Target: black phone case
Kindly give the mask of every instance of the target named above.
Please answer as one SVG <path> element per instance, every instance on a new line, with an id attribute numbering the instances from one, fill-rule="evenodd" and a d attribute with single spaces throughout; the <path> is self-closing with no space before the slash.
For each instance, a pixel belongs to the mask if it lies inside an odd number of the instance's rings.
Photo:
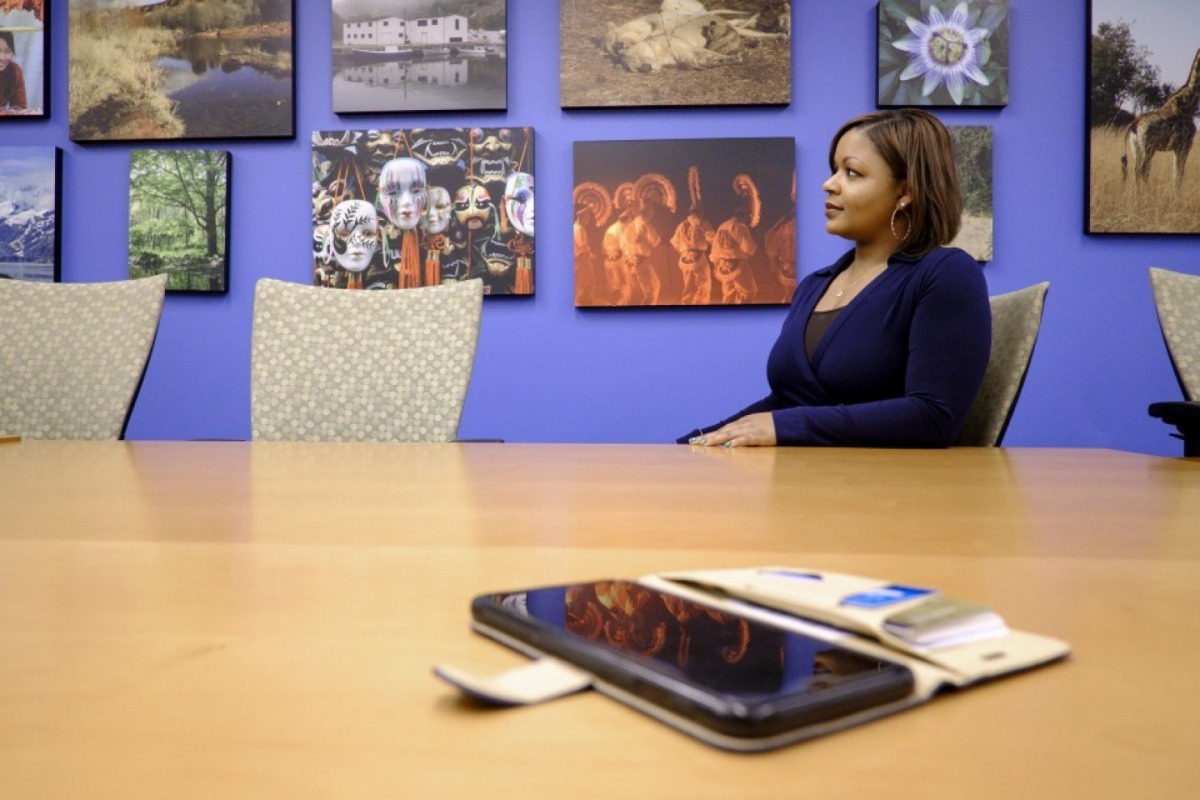
<path id="1" fill-rule="evenodd" d="M 551 656 L 585 670 L 594 676 L 593 688 L 711 743 L 738 751 L 764 749 L 793 741 L 824 724 L 910 698 L 915 688 L 911 669 L 891 660 L 885 670 L 814 693 L 746 698 L 722 693 L 681 680 L 655 667 L 653 662 L 568 634 L 533 617 L 516 614 L 494 600 L 495 593 L 476 597 L 471 605 L 475 630 L 533 657 Z M 854 650 L 839 642 L 830 642 L 806 630 L 803 635 L 841 649 Z"/>
<path id="2" fill-rule="evenodd" d="M 773 566 L 755 568 L 663 573 L 638 578 L 635 585 L 714 608 L 720 612 L 806 636 L 885 663 L 900 665 L 908 670 L 909 681 L 864 687 L 861 695 L 803 709 L 772 709 L 767 715 L 729 709 L 658 673 L 630 667 L 630 659 L 570 644 L 486 599 L 502 593 L 482 595 L 474 601 L 472 629 L 533 658 L 556 678 L 554 692 L 543 691 L 540 677 L 517 680 L 523 691 L 508 705 L 538 702 L 589 686 L 711 745 L 734 751 L 751 752 L 767 750 L 835 732 L 925 703 L 944 688 L 962 688 L 1064 659 L 1071 648 L 1060 640 L 999 626 L 1001 631 L 984 639 L 933 648 L 919 647 L 898 640 L 888 629 L 887 619 L 921 605 L 922 596 L 881 610 L 855 607 L 844 602 L 849 595 L 889 588 L 889 581 L 824 571 Z M 477 677 L 454 670 L 464 681 L 450 681 L 467 691 L 466 683 L 482 684 Z M 502 677 L 528 671 L 523 667 Z"/>

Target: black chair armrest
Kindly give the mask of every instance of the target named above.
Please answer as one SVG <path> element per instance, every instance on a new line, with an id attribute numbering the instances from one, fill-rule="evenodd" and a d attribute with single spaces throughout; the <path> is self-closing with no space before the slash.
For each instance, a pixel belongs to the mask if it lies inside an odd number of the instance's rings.
<path id="1" fill-rule="evenodd" d="M 1167 401 L 1149 404 L 1148 411 L 1149 415 L 1176 427 L 1178 434 L 1172 434 L 1184 440 L 1184 457 L 1200 457 L 1200 402 L 1192 401 Z"/>

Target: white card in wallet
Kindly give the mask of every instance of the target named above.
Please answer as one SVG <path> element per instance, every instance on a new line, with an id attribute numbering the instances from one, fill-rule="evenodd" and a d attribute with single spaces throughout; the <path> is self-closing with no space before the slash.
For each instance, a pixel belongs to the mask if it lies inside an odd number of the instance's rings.
<path id="1" fill-rule="evenodd" d="M 951 646 L 995 639 L 1008 634 L 1008 629 L 1003 619 L 989 607 L 942 596 L 934 596 L 886 618 L 883 625 L 886 631 L 916 647 L 934 650 Z"/>
<path id="2" fill-rule="evenodd" d="M 914 656 L 945 671 L 946 682 L 957 687 L 1060 659 L 1069 654 L 1069 645 L 1058 640 L 1010 629 L 999 614 L 984 606 L 943 597 L 936 590 L 913 587 L 867 577 L 785 566 L 771 566 L 755 568 L 661 573 L 641 580 L 690 586 L 706 593 L 747 602 L 772 611 L 830 625 L 879 643 L 894 652 Z M 930 613 L 916 612 L 924 606 Z"/>

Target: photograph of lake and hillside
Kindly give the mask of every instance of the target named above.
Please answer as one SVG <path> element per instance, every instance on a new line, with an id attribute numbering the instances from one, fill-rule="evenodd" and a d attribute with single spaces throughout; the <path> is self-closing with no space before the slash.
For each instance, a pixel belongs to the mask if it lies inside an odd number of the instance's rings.
<path id="1" fill-rule="evenodd" d="M 59 148 L 48 146 L 0 147 L 0 278 L 50 282 L 59 280 L 59 221 L 57 212 L 61 155 Z"/>
<path id="2" fill-rule="evenodd" d="M 237 138 L 289 138 L 294 136 L 294 94 L 292 0 L 70 0 L 68 42 L 70 139 L 77 141 L 120 141 Z"/>
<path id="3" fill-rule="evenodd" d="M 507 109 L 506 0 L 332 0 L 333 110 L 337 113 L 365 113 L 425 111 L 503 110 Z"/>

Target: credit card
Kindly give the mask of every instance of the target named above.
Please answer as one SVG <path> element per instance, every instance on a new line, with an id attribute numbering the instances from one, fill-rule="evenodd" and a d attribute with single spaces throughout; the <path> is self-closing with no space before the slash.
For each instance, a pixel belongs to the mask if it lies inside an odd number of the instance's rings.
<path id="1" fill-rule="evenodd" d="M 841 600 L 841 605 L 865 608 L 881 608 L 924 596 L 936 594 L 936 590 L 923 588 L 899 585 L 890 585 L 881 588 L 849 595 Z"/>

